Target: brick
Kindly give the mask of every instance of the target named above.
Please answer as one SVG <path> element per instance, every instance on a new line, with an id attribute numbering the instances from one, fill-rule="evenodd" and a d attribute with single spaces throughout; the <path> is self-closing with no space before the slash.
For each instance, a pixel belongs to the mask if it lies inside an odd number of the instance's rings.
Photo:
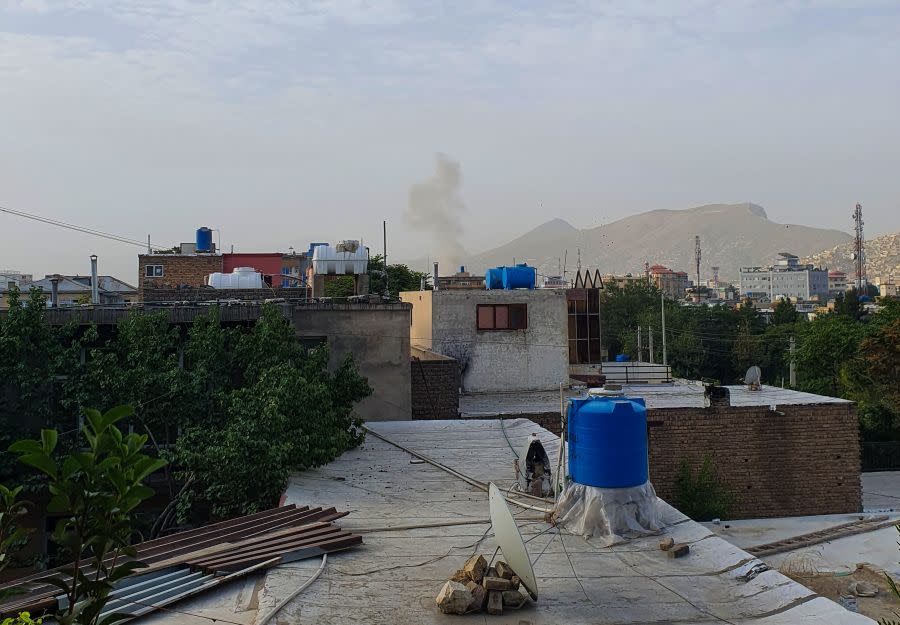
<path id="1" fill-rule="evenodd" d="M 670 547 L 667 551 L 669 558 L 680 558 L 685 556 L 690 553 L 690 545 L 685 543 L 677 543 Z"/>

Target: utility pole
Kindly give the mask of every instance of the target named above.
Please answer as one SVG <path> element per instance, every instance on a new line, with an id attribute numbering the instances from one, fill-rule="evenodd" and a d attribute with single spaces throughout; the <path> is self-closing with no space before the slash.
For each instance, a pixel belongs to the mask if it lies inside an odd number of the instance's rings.
<path id="1" fill-rule="evenodd" d="M 796 375 L 795 352 L 795 337 L 791 335 L 789 345 L 790 358 L 789 371 L 789 386 L 793 389 L 796 385 Z"/>
<path id="2" fill-rule="evenodd" d="M 662 342 L 662 364 L 667 366 L 666 336 L 665 313 L 664 296 L 662 291 L 660 291 L 661 309 Z"/>
<path id="3" fill-rule="evenodd" d="M 648 331 L 649 353 L 649 363 L 654 364 L 654 352 L 653 335 L 652 326 L 648 326 Z"/>
<path id="4" fill-rule="evenodd" d="M 855 235 L 853 259 L 856 264 L 856 284 L 858 297 L 862 292 L 865 280 L 864 242 L 862 208 L 861 204 L 857 203 L 853 214 L 853 218 L 855 225 Z"/>
<path id="5" fill-rule="evenodd" d="M 699 292 L 700 286 L 700 276 L 701 254 L 701 248 L 700 239 L 699 235 L 695 235 L 695 251 L 696 273 L 697 280 L 695 286 L 695 292 Z"/>
<path id="6" fill-rule="evenodd" d="M 385 288 L 385 294 L 389 296 L 388 266 L 387 260 L 386 241 L 386 219 L 383 222 L 383 257 Z"/>
<path id="7" fill-rule="evenodd" d="M 642 330 L 641 326 L 638 326 L 637 331 L 637 350 L 638 354 L 637 359 L 638 362 L 642 362 Z"/>

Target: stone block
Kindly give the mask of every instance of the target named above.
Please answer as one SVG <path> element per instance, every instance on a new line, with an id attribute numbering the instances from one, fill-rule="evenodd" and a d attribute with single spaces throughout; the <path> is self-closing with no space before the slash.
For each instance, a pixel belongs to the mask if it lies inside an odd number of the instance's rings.
<path id="1" fill-rule="evenodd" d="M 503 592 L 494 590 L 488 592 L 487 607 L 487 612 L 492 615 L 501 615 L 503 612 Z"/>
<path id="2" fill-rule="evenodd" d="M 514 572 L 509 565 L 502 561 L 498 561 L 496 567 L 497 576 L 506 579 L 512 579 Z"/>
<path id="3" fill-rule="evenodd" d="M 442 613 L 449 614 L 464 614 L 469 608 L 469 606 L 472 602 L 472 594 L 465 586 L 457 582 L 447 581 L 441 589 L 436 598 L 436 602 Z"/>
<path id="4" fill-rule="evenodd" d="M 517 609 L 523 606 L 527 597 L 517 590 L 512 590 L 502 592 L 502 598 L 503 606 L 506 607 Z"/>
<path id="5" fill-rule="evenodd" d="M 477 611 L 483 609 L 487 598 L 487 591 L 482 585 L 478 584 L 473 581 L 469 581 L 466 585 L 466 587 L 472 595 L 472 600 L 467 611 Z"/>
<path id="6" fill-rule="evenodd" d="M 513 589 L 511 580 L 506 579 L 499 577 L 491 577 L 485 576 L 483 580 L 484 588 L 490 591 L 496 590 L 497 591 L 505 591 Z"/>
<path id="7" fill-rule="evenodd" d="M 476 555 L 469 558 L 464 565 L 462 570 L 468 575 L 470 580 L 476 583 L 481 583 L 487 568 L 487 562 L 483 555 Z"/>
<path id="8" fill-rule="evenodd" d="M 690 545 L 685 543 L 676 543 L 668 550 L 668 554 L 670 558 L 678 558 L 683 557 L 689 554 L 690 550 Z"/>

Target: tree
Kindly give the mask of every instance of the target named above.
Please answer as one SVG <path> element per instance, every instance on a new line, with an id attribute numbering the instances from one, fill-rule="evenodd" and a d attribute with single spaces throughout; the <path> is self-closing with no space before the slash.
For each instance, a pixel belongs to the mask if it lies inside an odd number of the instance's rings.
<path id="1" fill-rule="evenodd" d="M 791 324 L 798 322 L 798 313 L 795 306 L 788 299 L 782 299 L 777 302 L 773 309 L 772 324 L 776 325 Z"/>
<path id="2" fill-rule="evenodd" d="M 360 422 L 352 415 L 355 404 L 372 392 L 367 381 L 359 375 L 349 355 L 330 372 L 328 347 L 307 350 L 297 342 L 293 328 L 277 306 L 268 305 L 250 331 L 235 337 L 221 335 L 214 330 L 215 312 L 188 338 L 223 349 L 232 342 L 232 372 L 230 378 L 211 370 L 211 365 L 198 354 L 186 360 L 186 374 L 190 379 L 196 366 L 200 369 L 202 384 L 211 378 L 219 380 L 219 397 L 209 409 L 220 412 L 210 419 L 196 422 L 186 428 L 176 443 L 173 458 L 180 478 L 192 480 L 179 505 L 179 515 L 183 521 L 200 506 L 208 506 L 214 518 L 223 519 L 254 512 L 276 505 L 290 472 L 322 465 L 361 442 Z M 194 346 L 188 345 L 185 353 L 194 353 Z"/>
<path id="3" fill-rule="evenodd" d="M 354 295 L 355 291 L 354 280 L 353 276 L 339 276 L 331 278 L 326 278 L 324 293 L 325 297 L 336 299 L 345 299 Z"/>
<path id="4" fill-rule="evenodd" d="M 135 552 L 130 546 L 133 512 L 141 502 L 153 495 L 153 490 L 142 483 L 144 479 L 164 465 L 165 461 L 147 456 L 142 452 L 148 436 L 135 434 L 124 435 L 114 424 L 131 415 L 134 410 L 129 406 L 117 406 L 104 413 L 91 409 L 85 410 L 86 423 L 82 430 L 87 449 L 59 457 L 55 453 L 59 436 L 57 430 L 43 429 L 39 440 L 20 440 L 10 446 L 10 451 L 17 454 L 21 462 L 38 470 L 48 481 L 50 496 L 46 511 L 60 517 L 52 536 L 73 561 L 68 573 L 48 580 L 64 590 L 69 604 L 55 619 L 62 625 L 80 624 L 96 625 L 116 581 L 145 565 L 134 560 Z M 113 615 L 102 621 L 106 625 L 122 618 Z"/>
<path id="5" fill-rule="evenodd" d="M 19 518 L 27 512 L 28 504 L 18 498 L 24 487 L 20 486 L 10 489 L 0 483 L 0 573 L 9 566 L 15 556 L 27 542 L 27 537 L 31 529 L 19 526 Z M 0 589 L 0 599 L 5 595 Z"/>
<path id="6" fill-rule="evenodd" d="M 834 311 L 835 314 L 847 316 L 855 320 L 859 320 L 863 311 L 856 288 L 852 288 L 844 293 L 838 293 L 835 298 Z"/>
<path id="7" fill-rule="evenodd" d="M 387 272 L 389 295 L 394 298 L 402 291 L 419 291 L 424 281 L 426 291 L 433 288 L 429 281 L 430 274 L 413 270 L 404 264 L 392 264 L 387 266 Z M 369 289 L 371 293 L 385 294 L 384 256 L 377 254 L 369 259 L 368 267 L 369 281 Z"/>
<path id="8" fill-rule="evenodd" d="M 812 322 L 801 326 L 798 333 L 798 345 L 795 358 L 797 374 L 797 386 L 799 390 L 830 396 L 844 397 L 844 389 L 842 372 L 847 361 L 855 357 L 863 332 L 862 326 L 849 316 L 838 314 L 819 317 Z"/>

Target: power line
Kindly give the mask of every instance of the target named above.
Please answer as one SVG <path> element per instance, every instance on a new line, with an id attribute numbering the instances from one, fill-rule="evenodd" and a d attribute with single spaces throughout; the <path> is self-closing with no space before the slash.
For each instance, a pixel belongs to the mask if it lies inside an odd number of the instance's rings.
<path id="1" fill-rule="evenodd" d="M 149 245 L 145 242 L 83 226 L 81 226 L 13 209 L 0 205 L 0 212 L 6 213 L 12 215 L 71 230 L 107 239 L 122 243 L 144 247 Z"/>

